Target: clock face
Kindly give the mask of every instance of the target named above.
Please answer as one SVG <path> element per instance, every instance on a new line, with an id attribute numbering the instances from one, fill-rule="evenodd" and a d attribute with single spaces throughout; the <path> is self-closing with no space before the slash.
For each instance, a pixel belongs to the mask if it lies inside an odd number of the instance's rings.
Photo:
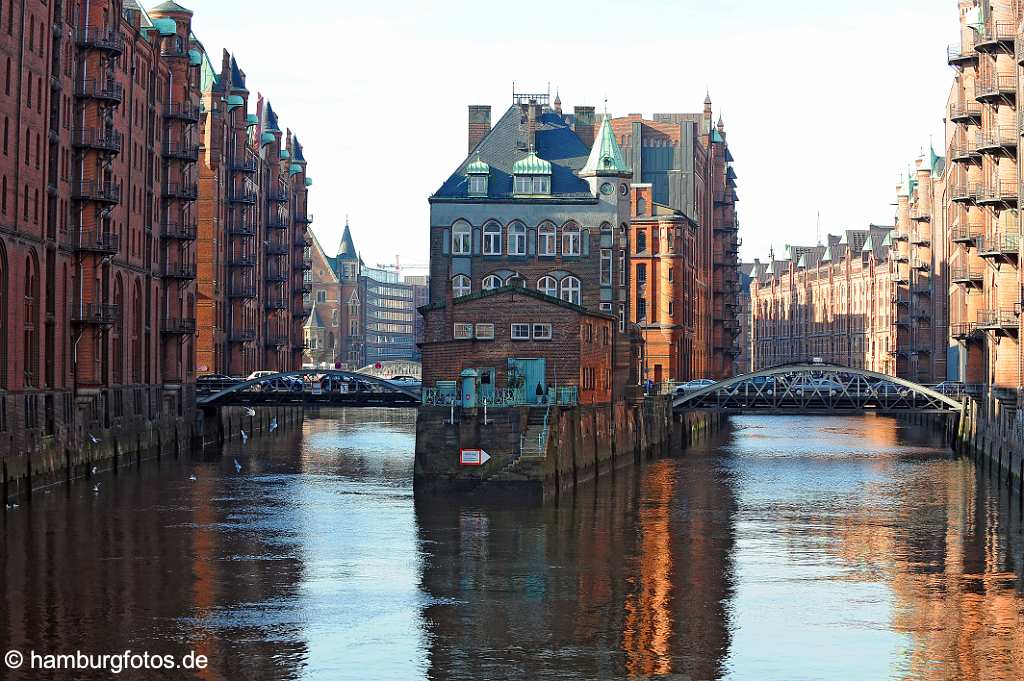
<path id="1" fill-rule="evenodd" d="M 622 196 L 626 196 L 628 192 L 628 185 L 624 183 L 620 184 L 620 193 Z"/>
<path id="2" fill-rule="evenodd" d="M 600 190 L 602 194 L 608 195 L 614 192 L 614 187 L 609 183 L 605 182 L 600 186 Z"/>

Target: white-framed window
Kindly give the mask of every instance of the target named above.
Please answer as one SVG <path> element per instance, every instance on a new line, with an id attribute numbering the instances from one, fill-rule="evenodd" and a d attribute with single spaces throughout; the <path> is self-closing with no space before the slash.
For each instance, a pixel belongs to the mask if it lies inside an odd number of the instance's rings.
<path id="1" fill-rule="evenodd" d="M 451 250 L 453 255 L 469 255 L 471 252 L 471 227 L 468 223 L 459 221 L 455 223 L 452 228 L 451 242 Z"/>
<path id="2" fill-rule="evenodd" d="M 473 338 L 474 325 L 471 323 L 454 323 L 453 328 L 453 338 L 458 340 L 463 339 L 469 339 Z"/>
<path id="3" fill-rule="evenodd" d="M 573 222 L 570 222 L 562 227 L 562 254 L 566 256 L 578 256 L 581 252 L 581 234 L 579 225 Z"/>
<path id="4" fill-rule="evenodd" d="M 494 340 L 494 323 L 477 323 L 475 327 L 475 338 L 483 340 Z"/>
<path id="5" fill-rule="evenodd" d="M 500 277 L 492 274 L 493 275 L 488 275 L 483 279 L 482 286 L 482 290 L 492 290 L 501 287 L 503 283 Z"/>
<path id="6" fill-rule="evenodd" d="M 452 278 L 452 287 L 453 297 L 457 298 L 468 295 L 471 291 L 471 280 L 465 275 L 458 274 Z"/>
<path id="7" fill-rule="evenodd" d="M 600 254 L 600 286 L 611 286 L 612 282 L 612 253 L 611 249 L 601 249 Z"/>
<path id="8" fill-rule="evenodd" d="M 537 287 L 538 291 L 546 295 L 553 297 L 558 297 L 558 283 L 552 276 L 544 276 L 538 280 Z"/>
<path id="9" fill-rule="evenodd" d="M 508 237 L 507 251 L 508 255 L 526 255 L 527 248 L 526 239 L 526 227 L 521 223 L 514 222 L 509 225 L 507 229 Z"/>
<path id="10" fill-rule="evenodd" d="M 538 255 L 543 256 L 554 256 L 557 252 L 557 229 L 555 225 L 546 221 L 538 227 L 538 243 L 537 247 Z"/>
<path id="11" fill-rule="evenodd" d="M 536 323 L 532 325 L 533 340 L 552 340 L 552 325 L 549 323 Z"/>
<path id="12" fill-rule="evenodd" d="M 635 238 L 635 252 L 640 253 L 647 250 L 647 246 L 646 233 L 643 231 L 637 231 Z"/>
<path id="13" fill-rule="evenodd" d="M 625 308 L 625 303 L 618 303 L 618 322 L 619 332 L 624 332 L 625 328 L 626 313 Z"/>
<path id="14" fill-rule="evenodd" d="M 488 192 L 488 175 L 469 175 L 469 194 L 472 196 L 485 196 Z"/>
<path id="15" fill-rule="evenodd" d="M 606 313 L 611 314 L 613 313 L 612 303 L 608 302 L 603 302 L 599 304 L 599 310 Z"/>
<path id="16" fill-rule="evenodd" d="M 530 335 L 531 325 L 527 323 L 512 323 L 510 330 L 510 336 L 512 340 L 530 340 Z"/>
<path id="17" fill-rule="evenodd" d="M 621 287 L 625 286 L 626 282 L 625 275 L 626 271 L 625 262 L 625 250 L 619 250 L 618 255 L 618 285 Z"/>
<path id="18" fill-rule="evenodd" d="M 550 194 L 550 175 L 515 175 L 514 193 L 519 194 L 533 195 L 542 194 Z"/>
<path id="19" fill-rule="evenodd" d="M 561 299 L 577 305 L 581 305 L 580 280 L 573 276 L 567 276 L 560 281 L 560 295 Z"/>
<path id="20" fill-rule="evenodd" d="M 501 245 L 502 239 L 502 229 L 499 223 L 491 221 L 485 224 L 483 228 L 483 255 L 500 255 L 502 251 Z"/>

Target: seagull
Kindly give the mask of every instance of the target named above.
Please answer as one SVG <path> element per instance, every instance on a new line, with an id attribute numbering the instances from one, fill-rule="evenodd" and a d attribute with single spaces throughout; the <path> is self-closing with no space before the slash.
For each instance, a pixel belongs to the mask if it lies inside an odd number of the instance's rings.
<path id="1" fill-rule="evenodd" d="M 254 409 L 250 407 L 246 407 L 245 410 L 247 416 L 251 417 L 255 416 L 256 413 Z"/>
<path id="2" fill-rule="evenodd" d="M 15 504 L 7 504 L 6 507 L 6 509 L 13 510 L 17 509 L 19 505 Z"/>
<path id="3" fill-rule="evenodd" d="M 97 467 L 95 466 L 94 465 L 91 469 L 91 475 L 95 475 L 97 472 Z"/>
<path id="4" fill-rule="evenodd" d="M 189 478 L 190 481 L 196 481 L 197 479 L 197 478 L 193 473 Z"/>
<path id="5" fill-rule="evenodd" d="M 89 433 L 88 436 L 92 444 L 97 444 L 100 442 L 98 438 L 96 438 L 93 434 Z"/>
<path id="6" fill-rule="evenodd" d="M 277 420 L 276 417 L 273 417 L 269 425 L 269 431 L 272 432 L 276 430 L 278 426 Z"/>
<path id="7" fill-rule="evenodd" d="M 248 436 L 247 432 L 243 429 L 242 431 L 241 429 L 241 435 L 243 443 L 244 444 L 246 444 L 248 440 Z"/>
<path id="8" fill-rule="evenodd" d="M 102 483 L 96 483 L 98 484 L 94 485 L 93 490 L 94 493 L 98 494 L 100 490 L 100 484 Z"/>
<path id="9" fill-rule="evenodd" d="M 236 472 L 236 473 L 240 473 L 242 469 L 242 465 L 236 460 L 238 459 L 234 459 L 234 465 Z"/>

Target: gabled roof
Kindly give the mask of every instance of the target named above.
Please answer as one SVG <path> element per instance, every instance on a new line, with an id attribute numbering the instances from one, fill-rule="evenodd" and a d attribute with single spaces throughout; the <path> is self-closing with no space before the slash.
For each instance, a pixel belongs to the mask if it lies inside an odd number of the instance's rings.
<path id="1" fill-rule="evenodd" d="M 622 151 L 615 137 L 607 115 L 602 120 L 600 129 L 593 145 L 587 161 L 580 174 L 584 175 L 613 174 L 622 174 L 627 175 L 632 173 L 625 160 Z"/>
<path id="2" fill-rule="evenodd" d="M 171 0 L 169 0 L 151 8 L 150 12 L 175 13 L 183 13 L 189 15 L 193 15 L 192 11 Z"/>
<path id="3" fill-rule="evenodd" d="M 248 92 L 245 81 L 245 77 L 239 68 L 236 60 L 234 56 L 232 56 L 230 61 L 231 77 L 231 83 L 232 89 Z"/>
<path id="4" fill-rule="evenodd" d="M 513 165 L 529 154 L 527 120 L 520 107 L 513 104 L 435 193 L 430 200 L 454 200 L 469 199 L 466 167 L 478 157 L 489 166 L 488 196 L 470 200 L 485 201 L 489 198 L 511 198 L 513 194 Z M 596 200 L 588 183 L 576 175 L 586 163 L 588 150 L 565 120 L 550 110 L 546 110 L 537 118 L 534 150 L 537 157 L 551 164 L 551 199 L 567 198 Z"/>

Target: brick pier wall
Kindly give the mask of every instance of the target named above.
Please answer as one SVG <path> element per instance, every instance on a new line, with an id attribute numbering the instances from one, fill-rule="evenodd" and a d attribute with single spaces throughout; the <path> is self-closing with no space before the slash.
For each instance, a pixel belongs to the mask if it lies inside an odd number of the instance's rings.
<path id="1" fill-rule="evenodd" d="M 465 410 L 436 407 L 422 408 L 418 414 L 415 468 L 416 490 L 490 495 L 509 491 L 518 496 L 547 497 L 610 473 L 616 468 L 683 449 L 719 427 L 722 418 L 706 412 L 673 414 L 667 397 L 649 397 L 637 403 L 621 402 L 611 405 L 584 405 L 568 408 L 552 407 L 549 412 L 549 434 L 543 455 L 520 455 L 525 439 L 535 437 L 537 429 L 528 430 L 529 408 L 489 410 L 486 425 L 482 409 Z M 483 466 L 462 466 L 459 462 L 459 448 L 481 448 L 492 457 Z"/>
<path id="2" fill-rule="evenodd" d="M 1016 418 L 1015 410 L 1002 407 L 1002 403 L 992 399 L 988 404 L 975 400 L 968 400 L 963 416 L 951 438 L 957 451 L 988 464 L 998 472 L 1001 479 L 1005 476 L 1007 485 L 1020 494 L 1024 494 L 1024 437 Z"/>

